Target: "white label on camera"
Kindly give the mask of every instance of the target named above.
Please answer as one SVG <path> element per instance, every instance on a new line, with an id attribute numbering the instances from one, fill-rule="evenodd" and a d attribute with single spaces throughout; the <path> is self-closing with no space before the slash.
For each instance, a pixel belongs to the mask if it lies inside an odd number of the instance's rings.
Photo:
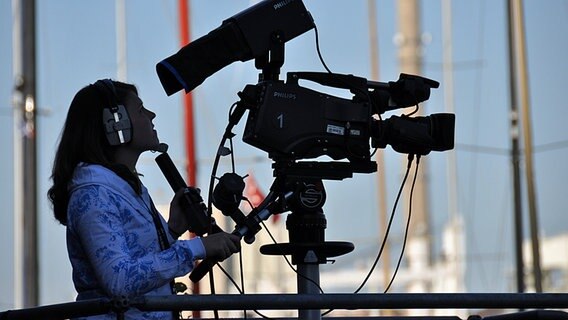
<path id="1" fill-rule="evenodd" d="M 327 125 L 327 133 L 338 135 L 344 135 L 345 130 L 343 127 L 332 125 Z"/>
<path id="2" fill-rule="evenodd" d="M 351 129 L 350 131 L 350 135 L 355 136 L 359 136 L 361 135 L 361 131 L 356 129 Z"/>

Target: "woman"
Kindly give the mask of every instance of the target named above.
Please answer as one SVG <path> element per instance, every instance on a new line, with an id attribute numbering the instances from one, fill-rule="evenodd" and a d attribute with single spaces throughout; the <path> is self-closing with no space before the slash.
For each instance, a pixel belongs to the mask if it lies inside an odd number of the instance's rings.
<path id="1" fill-rule="evenodd" d="M 206 237 L 187 240 L 176 239 L 188 229 L 187 215 L 181 207 L 180 200 L 184 190 L 178 191 L 170 204 L 170 214 L 167 223 L 156 210 L 146 187 L 142 184 L 136 171 L 136 164 L 141 153 L 159 148 L 159 140 L 152 122 L 156 115 L 144 107 L 136 88 L 132 85 L 105 79 L 83 88 L 75 96 L 70 106 L 55 157 L 52 174 L 53 185 L 48 192 L 48 196 L 53 205 L 54 215 L 59 222 L 67 227 L 67 245 L 69 257 L 73 268 L 73 281 L 78 294 L 77 300 L 119 296 L 134 297 L 142 295 L 171 295 L 173 278 L 185 275 L 191 271 L 195 260 L 210 257 L 221 261 L 240 249 L 239 237 L 226 233 L 217 233 Z M 132 308 L 126 312 L 126 319 L 171 319 L 175 317 L 175 312 L 145 312 Z M 116 314 L 110 313 L 87 319 L 116 319 Z"/>

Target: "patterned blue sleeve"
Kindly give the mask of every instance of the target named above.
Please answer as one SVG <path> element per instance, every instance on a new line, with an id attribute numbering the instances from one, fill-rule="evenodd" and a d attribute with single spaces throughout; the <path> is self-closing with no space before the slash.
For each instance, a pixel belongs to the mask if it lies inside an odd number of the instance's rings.
<path id="1" fill-rule="evenodd" d="M 194 260 L 203 254 L 203 246 L 200 239 L 174 241 L 170 248 L 165 250 L 160 249 L 155 226 L 150 215 L 134 205 L 119 195 L 102 186 L 92 185 L 76 189 L 71 197 L 68 209 L 68 227 L 80 241 L 79 245 L 89 262 L 85 265 L 89 265 L 97 281 L 106 294 L 110 296 L 122 295 L 129 296 L 137 296 L 163 286 L 171 281 L 174 277 L 183 276 L 191 271 Z"/>

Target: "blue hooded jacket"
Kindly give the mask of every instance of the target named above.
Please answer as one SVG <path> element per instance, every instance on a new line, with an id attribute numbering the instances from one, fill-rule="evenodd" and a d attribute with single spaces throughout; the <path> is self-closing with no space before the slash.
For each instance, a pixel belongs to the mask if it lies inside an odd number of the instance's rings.
<path id="1" fill-rule="evenodd" d="M 142 194 L 137 194 L 130 185 L 111 170 L 99 165 L 80 163 L 75 170 L 73 178 L 69 186 L 70 197 L 68 206 L 67 241 L 68 254 L 73 268 L 73 282 L 78 293 L 77 300 L 119 296 L 134 297 L 142 295 L 167 295 L 172 294 L 170 282 L 174 278 L 188 274 L 192 269 L 194 260 L 204 258 L 205 250 L 200 237 L 189 240 L 176 240 L 166 231 L 171 248 L 162 250 L 158 238 L 156 226 L 152 217 L 152 205 L 147 188 L 142 185 Z M 126 312 L 126 319 L 172 319 L 172 312 L 144 312 L 133 308 Z M 111 313 L 86 319 L 116 319 L 116 315 Z M 159 215 L 164 229 L 169 230 L 166 221 Z"/>

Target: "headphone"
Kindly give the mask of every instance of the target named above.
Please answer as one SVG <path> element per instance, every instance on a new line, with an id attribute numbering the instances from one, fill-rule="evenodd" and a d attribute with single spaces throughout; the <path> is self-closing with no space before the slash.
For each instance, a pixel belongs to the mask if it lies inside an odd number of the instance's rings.
<path id="1" fill-rule="evenodd" d="M 132 139 L 132 125 L 127 111 L 124 105 L 118 103 L 118 98 L 114 84 L 111 79 L 103 79 L 95 82 L 95 88 L 105 96 L 106 96 L 109 103 L 109 106 L 103 108 L 102 120 L 107 140 L 111 146 L 116 146 L 127 143 Z"/>

